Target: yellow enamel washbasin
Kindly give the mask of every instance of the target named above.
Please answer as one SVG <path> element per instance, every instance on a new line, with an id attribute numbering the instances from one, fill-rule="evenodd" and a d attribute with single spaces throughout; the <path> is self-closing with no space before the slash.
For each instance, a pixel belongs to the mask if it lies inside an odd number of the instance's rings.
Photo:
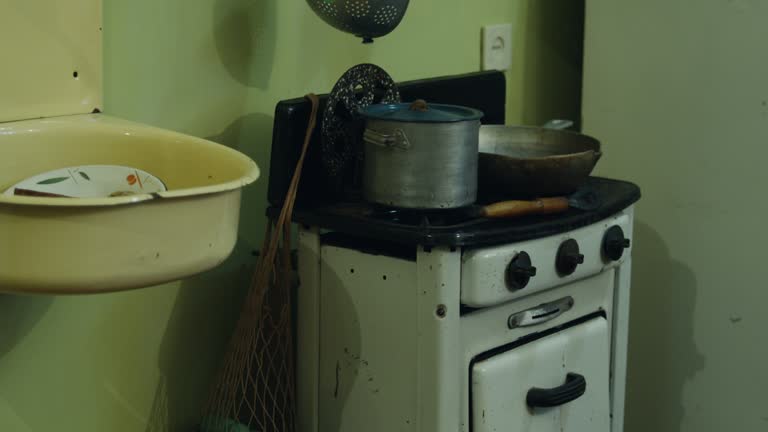
<path id="1" fill-rule="evenodd" d="M 98 114 L 89 114 L 4 123 L 0 123 L 0 192 L 29 177 L 58 168 L 87 165 L 119 165 L 137 168 L 153 174 L 163 180 L 168 190 L 157 193 L 105 198 L 56 198 L 0 195 L 0 292 L 17 292 L 51 294 L 74 294 L 116 291 L 150 286 L 182 278 L 211 269 L 228 257 L 236 243 L 242 188 L 258 179 L 259 169 L 254 161 L 235 150 L 206 140 Z"/>

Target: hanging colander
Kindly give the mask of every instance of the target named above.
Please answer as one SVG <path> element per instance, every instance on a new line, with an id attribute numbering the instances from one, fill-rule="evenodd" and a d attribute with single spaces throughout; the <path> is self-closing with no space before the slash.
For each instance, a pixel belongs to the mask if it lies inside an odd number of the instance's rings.
<path id="1" fill-rule="evenodd" d="M 362 38 L 364 43 L 371 43 L 374 39 L 390 33 L 401 21 L 409 4 L 409 0 L 306 0 L 315 13 L 332 26 L 342 31 L 350 33 Z"/>

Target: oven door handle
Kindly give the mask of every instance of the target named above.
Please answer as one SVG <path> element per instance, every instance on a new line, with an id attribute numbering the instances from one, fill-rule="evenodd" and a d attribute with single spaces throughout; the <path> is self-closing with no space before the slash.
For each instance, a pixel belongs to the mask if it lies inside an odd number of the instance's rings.
<path id="1" fill-rule="evenodd" d="M 532 388 L 528 391 L 526 399 L 527 405 L 532 408 L 547 408 L 560 406 L 576 400 L 585 394 L 587 385 L 586 380 L 584 376 L 576 373 L 567 373 L 566 382 L 561 386 L 550 389 Z"/>
<path id="2" fill-rule="evenodd" d="M 553 302 L 540 305 L 531 309 L 511 315 L 508 319 L 508 325 L 509 329 L 533 326 L 555 319 L 571 309 L 574 305 L 574 299 L 569 296 Z"/>

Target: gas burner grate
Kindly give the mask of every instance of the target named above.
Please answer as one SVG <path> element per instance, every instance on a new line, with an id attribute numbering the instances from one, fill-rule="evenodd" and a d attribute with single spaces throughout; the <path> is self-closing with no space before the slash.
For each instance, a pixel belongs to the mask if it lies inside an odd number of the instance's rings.
<path id="1" fill-rule="evenodd" d="M 592 177 L 585 186 L 593 190 L 600 203 L 600 207 L 590 211 L 571 209 L 561 214 L 538 216 L 528 216 L 512 219 L 490 219 L 473 216 L 477 208 L 470 207 L 442 210 L 419 210 L 399 209 L 362 202 L 350 202 L 306 208 L 297 208 L 294 214 L 294 221 L 309 226 L 316 226 L 325 230 L 348 234 L 371 240 L 428 246 L 475 246 L 508 243 L 558 234 L 597 222 L 624 209 L 640 198 L 640 190 L 636 185 L 626 182 Z M 279 207 L 271 207 L 268 212 L 273 218 L 279 212 Z"/>
<path id="2" fill-rule="evenodd" d="M 463 208 L 439 210 L 429 210 L 407 209 L 383 207 L 373 208 L 368 215 L 370 219 L 401 225 L 416 227 L 423 229 L 428 229 L 431 227 L 446 227 L 472 224 L 477 218 L 473 217 L 472 208 Z"/>

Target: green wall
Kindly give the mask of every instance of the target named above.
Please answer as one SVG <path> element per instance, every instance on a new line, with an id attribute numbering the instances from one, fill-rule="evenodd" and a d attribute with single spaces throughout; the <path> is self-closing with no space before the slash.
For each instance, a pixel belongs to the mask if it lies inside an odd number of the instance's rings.
<path id="1" fill-rule="evenodd" d="M 586 131 L 600 137 L 606 146 L 598 173 L 633 180 L 643 188 L 644 197 L 638 205 L 635 235 L 626 418 L 626 432 L 755 432 L 768 430 L 767 316 L 768 292 L 764 282 L 767 202 L 764 197 L 768 178 L 765 162 L 768 155 L 768 58 L 764 44 L 768 37 L 768 2 L 756 0 L 703 1 L 697 0 L 666 1 L 590 0 L 587 4 L 583 116 Z"/>
<path id="2" fill-rule="evenodd" d="M 326 92 L 347 68 L 365 61 L 381 65 L 399 80 L 477 71 L 480 64 L 480 26 L 511 21 L 514 26 L 515 65 L 508 75 L 508 122 L 538 123 L 552 117 L 574 118 L 578 115 L 580 3 L 576 1 L 538 0 L 415 0 L 398 31 L 368 47 L 322 23 L 301 0 L 104 0 L 105 74 L 106 113 L 212 139 L 247 153 L 265 170 L 263 179 L 245 192 L 241 236 L 233 257 L 213 272 L 162 287 L 91 297 L 48 297 L 0 296 L 0 431 L 45 431 L 82 432 L 191 431 L 239 307 L 262 232 L 273 107 L 279 100 L 314 92 Z"/>

